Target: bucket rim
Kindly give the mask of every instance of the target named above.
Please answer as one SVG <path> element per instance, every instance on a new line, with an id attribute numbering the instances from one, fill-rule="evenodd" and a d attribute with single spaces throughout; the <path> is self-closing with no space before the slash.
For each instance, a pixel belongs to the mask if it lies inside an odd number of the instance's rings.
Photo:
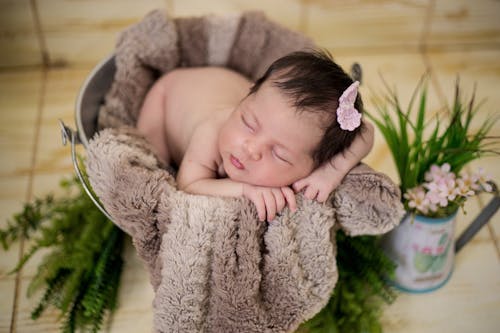
<path id="1" fill-rule="evenodd" d="M 75 103 L 75 123 L 77 128 L 77 132 L 78 138 L 85 148 L 88 146 L 89 140 L 91 138 L 87 138 L 82 121 L 82 108 L 83 100 L 85 93 L 88 88 L 91 81 L 96 75 L 107 63 L 113 59 L 115 55 L 112 53 L 104 58 L 98 63 L 93 68 L 87 76 L 81 86 Z"/>

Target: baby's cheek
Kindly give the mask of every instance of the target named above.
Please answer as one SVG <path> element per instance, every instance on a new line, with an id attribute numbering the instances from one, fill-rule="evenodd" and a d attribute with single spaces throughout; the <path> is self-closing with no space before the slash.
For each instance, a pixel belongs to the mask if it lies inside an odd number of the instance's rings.
<path id="1" fill-rule="evenodd" d="M 226 133 L 226 135 L 225 140 L 226 138 L 228 144 L 232 146 L 238 146 L 242 145 L 245 140 L 245 138 L 242 134 L 241 130 L 240 130 L 236 128 L 229 128 L 229 129 Z"/>
<path id="2" fill-rule="evenodd" d="M 231 140 L 232 135 L 230 129 L 226 126 L 224 126 L 219 133 L 219 144 L 222 145 L 226 146 L 230 143 L 232 139 Z"/>
<path id="3" fill-rule="evenodd" d="M 287 171 L 276 167 L 271 166 L 267 164 L 261 164 L 255 168 L 251 173 L 250 177 L 252 177 L 255 182 L 259 185 L 263 186 L 278 187 L 289 185 L 290 175 Z"/>

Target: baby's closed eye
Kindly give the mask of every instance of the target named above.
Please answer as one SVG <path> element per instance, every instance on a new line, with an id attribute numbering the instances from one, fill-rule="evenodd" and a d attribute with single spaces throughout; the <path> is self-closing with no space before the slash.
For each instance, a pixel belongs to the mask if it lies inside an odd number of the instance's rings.
<path id="1" fill-rule="evenodd" d="M 252 121 L 249 117 L 245 116 L 244 112 L 242 111 L 240 114 L 240 118 L 245 127 L 251 131 L 253 133 L 256 131 L 257 125 L 254 123 Z"/>
<path id="2" fill-rule="evenodd" d="M 290 164 L 292 163 L 286 158 L 282 152 L 280 152 L 276 149 L 272 149 L 272 153 L 274 157 L 280 161 Z"/>

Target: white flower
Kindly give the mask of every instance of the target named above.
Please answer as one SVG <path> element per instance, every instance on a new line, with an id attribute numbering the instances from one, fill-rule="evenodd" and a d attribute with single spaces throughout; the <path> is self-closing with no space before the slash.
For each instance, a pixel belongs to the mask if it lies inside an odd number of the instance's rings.
<path id="1" fill-rule="evenodd" d="M 433 191 L 431 190 L 426 193 L 426 199 L 431 203 L 435 205 L 438 205 L 442 207 L 446 207 L 448 205 L 448 201 L 446 196 L 440 195 L 442 194 L 438 191 Z"/>
<path id="2" fill-rule="evenodd" d="M 434 181 L 436 182 L 442 179 L 454 179 L 456 175 L 452 172 L 450 172 L 451 168 L 451 166 L 447 163 L 445 163 L 440 167 L 436 165 L 435 164 L 431 166 L 430 171 L 425 174 L 425 180 L 429 182 L 433 182 Z"/>
<path id="3" fill-rule="evenodd" d="M 485 171 L 483 168 L 479 168 L 477 172 L 472 176 L 475 177 L 477 181 L 477 183 L 483 190 L 487 192 L 492 192 L 493 190 L 492 184 L 488 183 L 492 180 L 491 175 L 485 173 Z"/>
<path id="4" fill-rule="evenodd" d="M 457 179 L 456 195 L 464 197 L 469 197 L 475 195 L 475 192 L 472 190 L 470 182 L 467 180 L 471 178 L 470 177 L 465 180 L 462 178 Z"/>
<path id="5" fill-rule="evenodd" d="M 478 183 L 478 177 L 474 175 L 472 175 L 466 172 L 461 172 L 459 180 L 462 182 L 464 187 L 467 187 L 474 191 L 478 191 L 480 188 L 479 184 Z"/>
<path id="6" fill-rule="evenodd" d="M 456 183 L 454 179 L 441 178 L 439 180 L 423 184 L 425 185 L 423 186 L 429 190 L 426 195 L 430 202 L 434 204 L 438 204 L 442 207 L 446 207 L 448 205 L 448 201 L 452 201 L 456 198 L 455 183 Z"/>
<path id="7" fill-rule="evenodd" d="M 426 198 L 426 194 L 424 188 L 420 186 L 407 190 L 407 191 L 404 195 L 404 196 L 408 201 L 408 205 L 410 208 L 414 208 L 421 212 L 421 213 L 426 214 L 428 213 L 430 207 L 430 203 L 428 199 Z"/>
<path id="8" fill-rule="evenodd" d="M 445 179 L 447 180 L 442 180 L 440 183 L 441 195 L 445 196 L 446 197 L 448 201 L 452 201 L 456 199 L 456 180 L 454 179 Z"/>
<path id="9" fill-rule="evenodd" d="M 444 208 L 450 205 L 462 205 L 465 200 L 481 191 L 492 191 L 493 187 L 491 181 L 491 176 L 485 174 L 484 169 L 480 168 L 477 172 L 471 175 L 463 171 L 457 179 L 455 173 L 451 172 L 450 164 L 446 163 L 441 166 L 432 165 L 430 169 L 425 175 L 426 182 L 409 190 L 404 194 L 404 198 L 408 200 L 408 207 L 413 210 L 424 215 L 432 214 L 436 213 L 437 215 L 447 212 Z"/>

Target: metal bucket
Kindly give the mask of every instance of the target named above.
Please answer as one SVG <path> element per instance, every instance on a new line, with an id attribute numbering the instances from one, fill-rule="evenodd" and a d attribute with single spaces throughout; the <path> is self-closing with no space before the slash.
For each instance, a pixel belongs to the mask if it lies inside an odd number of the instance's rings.
<path id="1" fill-rule="evenodd" d="M 97 120 L 100 106 L 102 105 L 105 95 L 109 90 L 113 81 L 116 69 L 114 56 L 110 56 L 95 66 L 88 76 L 80 90 L 76 103 L 75 120 L 79 141 L 87 148 L 88 142 L 97 131 Z"/>
<path id="2" fill-rule="evenodd" d="M 67 126 L 60 119 L 63 146 L 69 141 L 71 145 L 71 153 L 73 165 L 76 173 L 85 191 L 97 207 L 112 221 L 111 217 L 90 189 L 91 187 L 87 182 L 79 165 L 76 153 L 76 145 L 82 143 L 86 149 L 89 141 L 97 131 L 97 125 L 99 110 L 104 100 L 106 94 L 109 90 L 113 81 L 116 68 L 113 54 L 96 65 L 82 85 L 76 101 L 75 122 L 77 127 L 76 131 Z"/>

